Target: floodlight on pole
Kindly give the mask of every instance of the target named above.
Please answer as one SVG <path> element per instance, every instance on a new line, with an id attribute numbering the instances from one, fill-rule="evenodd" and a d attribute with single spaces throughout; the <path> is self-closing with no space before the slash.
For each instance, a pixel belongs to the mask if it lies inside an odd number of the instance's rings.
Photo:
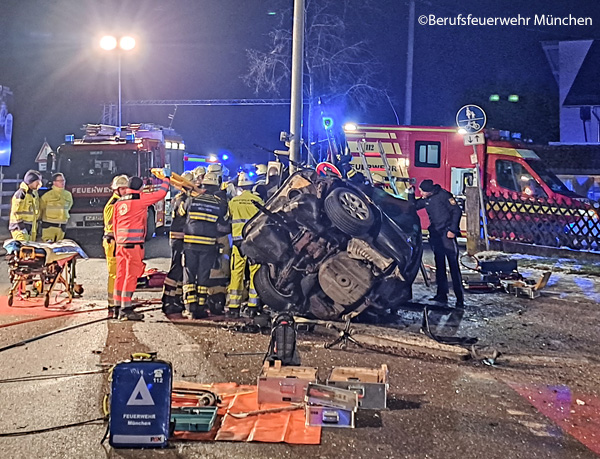
<path id="1" fill-rule="evenodd" d="M 121 51 L 130 51 L 135 48 L 136 44 L 135 39 L 130 36 L 125 36 L 118 38 L 114 36 L 103 36 L 100 41 L 100 47 L 107 51 L 117 50 L 118 68 L 118 129 L 121 130 L 122 122 L 122 99 L 121 76 Z"/>

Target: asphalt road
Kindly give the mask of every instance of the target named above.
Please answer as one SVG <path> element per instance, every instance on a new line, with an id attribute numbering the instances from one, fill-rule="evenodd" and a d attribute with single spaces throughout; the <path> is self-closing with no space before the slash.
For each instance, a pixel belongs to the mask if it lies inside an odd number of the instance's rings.
<path id="1" fill-rule="evenodd" d="M 537 300 L 515 299 L 505 294 L 468 296 L 468 308 L 458 329 L 458 335 L 478 336 L 481 357 L 498 348 L 504 353 L 493 367 L 484 365 L 480 359 L 462 361 L 436 353 L 434 345 L 407 352 L 402 346 L 379 347 L 377 352 L 350 347 L 345 351 L 323 347 L 335 338 L 334 331 L 317 325 L 313 333 L 300 333 L 298 342 L 303 366 L 317 366 L 322 380 L 334 366 L 378 367 L 384 362 L 390 367 L 389 410 L 357 413 L 357 429 L 324 429 L 320 446 L 223 442 L 178 442 L 163 450 L 113 450 L 100 444 L 105 425 L 90 425 L 19 437 L 0 437 L 0 449 L 7 458 L 185 457 L 320 458 L 593 458 L 600 454 L 598 436 L 598 411 L 600 365 L 594 350 L 600 318 L 599 302 L 582 287 L 580 276 L 563 275 L 550 287 L 547 295 Z M 169 322 L 160 312 L 152 312 L 143 323 L 98 322 L 0 352 L 0 433 L 38 429 L 102 417 L 101 401 L 108 388 L 106 373 L 39 381 L 2 382 L 7 378 L 98 370 L 127 357 L 134 351 L 158 351 L 160 358 L 173 362 L 175 379 L 196 382 L 220 382 L 255 383 L 261 367 L 262 357 L 224 357 L 225 352 L 266 351 L 269 337 L 259 334 L 239 333 L 222 326 L 202 326 L 196 321 Z M 55 329 L 103 317 L 104 310 L 65 317 L 52 318 L 0 328 L 0 347 Z M 418 337 L 421 314 L 418 309 L 432 293 L 419 281 L 415 287 L 415 307 L 390 321 L 384 327 L 362 326 L 359 331 L 376 337 L 384 333 Z M 78 278 L 87 291 L 76 307 L 98 308 L 104 306 L 105 265 L 100 258 L 78 263 Z M 148 245 L 149 267 L 166 268 L 167 239 L 158 237 Z M 39 308 L 15 311 L 0 307 L 0 325 L 39 316 Z M 6 263 L 0 265 L 0 286 L 7 287 Z M 157 297 L 156 293 L 144 293 L 145 298 Z M 445 330 L 442 320 L 436 330 Z"/>

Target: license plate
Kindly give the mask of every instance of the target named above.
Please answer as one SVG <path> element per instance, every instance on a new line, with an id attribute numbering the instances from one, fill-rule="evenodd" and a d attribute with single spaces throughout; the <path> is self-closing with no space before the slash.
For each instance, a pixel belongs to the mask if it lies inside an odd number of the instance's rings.
<path id="1" fill-rule="evenodd" d="M 88 215 L 84 216 L 84 218 L 85 221 L 99 221 L 103 220 L 103 216 L 101 215 Z"/>

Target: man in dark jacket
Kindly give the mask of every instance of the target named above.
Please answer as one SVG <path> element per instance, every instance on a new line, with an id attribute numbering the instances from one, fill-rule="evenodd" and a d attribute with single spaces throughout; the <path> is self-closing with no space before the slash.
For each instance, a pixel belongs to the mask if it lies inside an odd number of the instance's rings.
<path id="1" fill-rule="evenodd" d="M 456 298 L 456 307 L 464 308 L 464 299 L 461 274 L 458 259 L 458 247 L 456 239 L 460 234 L 459 226 L 462 213 L 461 209 L 451 193 L 442 189 L 440 185 L 434 184 L 432 180 L 426 179 L 419 186 L 422 196 L 419 200 L 414 198 L 414 188 L 409 189 L 409 200 L 415 203 L 417 210 L 425 208 L 430 221 L 429 232 L 429 241 L 434 253 L 436 272 L 437 294 L 431 300 L 447 304 L 449 290 L 446 269 L 446 258 L 451 273 L 453 288 Z"/>

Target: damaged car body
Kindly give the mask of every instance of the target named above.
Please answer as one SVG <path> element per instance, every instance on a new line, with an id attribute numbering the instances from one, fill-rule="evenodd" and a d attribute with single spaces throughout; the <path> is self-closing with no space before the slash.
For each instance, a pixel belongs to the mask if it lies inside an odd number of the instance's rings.
<path id="1" fill-rule="evenodd" d="M 362 308 L 374 311 L 396 310 L 412 298 L 412 284 L 420 268 L 422 252 L 421 228 L 416 211 L 408 201 L 391 196 L 383 190 L 337 177 L 319 175 L 315 170 L 305 169 L 291 175 L 258 212 L 244 227 L 242 251 L 253 262 L 261 265 L 255 277 L 255 287 L 262 301 L 275 311 L 289 310 L 297 314 L 326 320 L 339 318 L 343 315 Z"/>

